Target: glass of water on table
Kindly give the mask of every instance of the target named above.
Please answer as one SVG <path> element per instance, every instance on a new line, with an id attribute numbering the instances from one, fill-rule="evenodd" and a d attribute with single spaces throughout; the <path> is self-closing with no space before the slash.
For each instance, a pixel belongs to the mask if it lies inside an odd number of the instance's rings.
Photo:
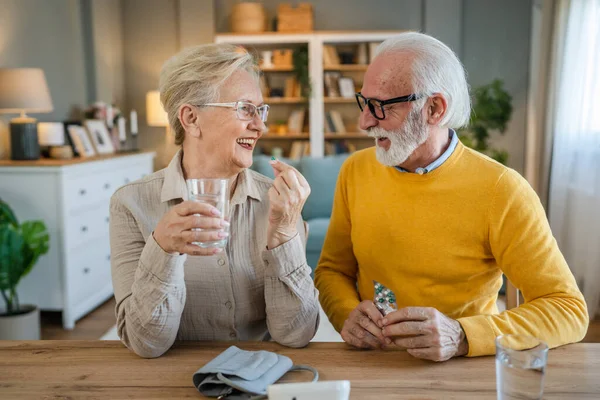
<path id="1" fill-rule="evenodd" d="M 503 335 L 496 338 L 496 376 L 497 400 L 513 400 L 520 399 L 535 400 L 542 399 L 544 380 L 547 362 L 548 346 L 537 338 L 524 335 Z"/>
<path id="2" fill-rule="evenodd" d="M 188 200 L 209 204 L 217 209 L 222 213 L 220 218 L 225 219 L 229 214 L 229 188 L 227 179 L 187 179 L 186 184 L 188 192 Z M 193 242 L 193 244 L 203 248 L 225 248 L 227 242 L 227 238 L 204 242 Z M 228 232 L 230 228 L 211 229 L 206 229 L 196 228 L 193 230 L 202 231 L 218 231 L 223 230 Z"/>

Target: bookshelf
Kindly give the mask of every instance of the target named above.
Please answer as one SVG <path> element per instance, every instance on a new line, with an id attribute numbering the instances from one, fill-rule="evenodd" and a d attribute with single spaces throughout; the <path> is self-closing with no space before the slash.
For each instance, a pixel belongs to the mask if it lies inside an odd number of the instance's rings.
<path id="1" fill-rule="evenodd" d="M 348 103 L 357 104 L 356 100 L 354 97 L 350 98 L 340 97 L 325 97 L 324 99 L 324 103 Z"/>
<path id="2" fill-rule="evenodd" d="M 266 97 L 268 98 L 264 98 L 264 102 L 271 105 L 276 104 L 300 104 L 305 103 L 308 101 L 306 98 L 300 97 Z"/>
<path id="3" fill-rule="evenodd" d="M 265 140 L 308 140 L 311 138 L 310 137 L 309 133 L 297 134 L 286 134 L 282 135 L 270 133 L 262 136 L 260 140 L 262 141 Z"/>
<path id="4" fill-rule="evenodd" d="M 330 65 L 324 66 L 324 70 L 327 71 L 350 71 L 354 72 L 355 71 L 364 72 L 368 68 L 368 64 L 337 64 L 335 65 Z"/>
<path id="5" fill-rule="evenodd" d="M 278 146 L 286 156 L 293 153 L 315 157 L 322 157 L 333 149 L 347 148 L 349 151 L 374 145 L 373 139 L 358 131 L 359 110 L 354 97 L 328 96 L 325 77 L 339 77 L 352 78 L 355 87 L 351 88 L 347 78 L 346 94 L 359 90 L 370 58 L 359 60 L 357 56 L 349 63 L 347 55 L 341 54 L 353 48 L 359 49 L 362 42 L 369 52 L 373 49 L 371 43 L 378 43 L 402 31 L 315 31 L 310 33 L 286 33 L 268 32 L 261 34 L 220 34 L 215 37 L 215 43 L 230 43 L 243 46 L 259 55 L 263 50 L 291 49 L 301 46 L 308 46 L 308 71 L 311 84 L 311 98 L 287 96 L 281 97 L 265 97 L 264 102 L 271 105 L 269 123 L 276 122 L 280 125 L 284 124 L 295 110 L 305 107 L 309 125 L 300 131 L 308 129 L 306 133 L 293 133 L 281 134 L 273 131 L 266 134 L 260 139 L 266 152 Z M 293 76 L 294 68 L 290 65 L 273 65 L 261 69 L 266 79 L 281 82 Z M 330 52 L 331 47 L 335 48 L 335 53 Z"/>
<path id="6" fill-rule="evenodd" d="M 286 66 L 277 66 L 265 67 L 261 67 L 261 70 L 264 72 L 293 72 L 293 66 L 289 66 L 285 65 Z"/>

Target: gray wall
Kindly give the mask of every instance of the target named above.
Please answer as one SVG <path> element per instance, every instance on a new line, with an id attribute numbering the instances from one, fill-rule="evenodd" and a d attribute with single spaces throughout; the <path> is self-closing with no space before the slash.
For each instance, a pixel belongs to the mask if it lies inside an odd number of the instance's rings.
<path id="1" fill-rule="evenodd" d="M 423 7 L 421 0 L 319 0 L 301 0 L 306 3 L 312 3 L 315 17 L 314 24 L 314 29 L 319 30 L 387 30 L 404 29 L 417 30 L 421 29 L 423 15 L 422 11 Z M 233 5 L 240 0 L 215 0 L 216 30 L 220 32 L 229 32 L 229 16 Z M 270 23 L 277 14 L 277 5 L 283 1 L 277 0 L 262 0 L 266 10 Z M 299 1 L 287 1 L 287 3 L 295 4 Z"/>
<path id="2" fill-rule="evenodd" d="M 80 0 L 54 0 L 50 1 L 28 0 L 0 0 L 0 67 L 38 67 L 44 70 L 55 109 L 52 113 L 32 115 L 43 121 L 61 121 L 69 118 L 73 111 L 87 103 L 87 90 L 84 57 Z M 8 122 L 13 116 L 0 116 L 0 158 L 8 158 Z"/>
<path id="3" fill-rule="evenodd" d="M 513 98 L 513 117 L 504 136 L 497 134 L 492 135 L 491 145 L 508 150 L 509 154 L 508 165 L 520 172 L 524 173 L 527 113 L 527 93 L 529 78 L 530 35 L 532 6 L 531 1 L 515 0 L 465 0 L 463 20 L 463 62 L 467 70 L 470 85 L 475 86 L 488 83 L 495 78 L 503 78 L 506 88 Z"/>
<path id="4" fill-rule="evenodd" d="M 155 168 L 162 168 L 167 165 L 171 157 L 177 149 L 173 143 L 173 138 L 167 134 L 166 128 L 146 126 L 145 96 L 148 91 L 157 89 L 160 70 L 165 61 L 184 47 L 212 42 L 214 29 L 213 5 L 212 0 L 124 0 L 123 5 L 125 68 L 126 106 L 138 111 L 140 135 L 139 133 L 139 144 L 141 148 L 156 151 Z"/>

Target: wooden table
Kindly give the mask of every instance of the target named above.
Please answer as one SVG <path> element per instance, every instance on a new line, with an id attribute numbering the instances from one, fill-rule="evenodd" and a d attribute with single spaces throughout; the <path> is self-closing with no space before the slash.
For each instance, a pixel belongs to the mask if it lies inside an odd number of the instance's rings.
<path id="1" fill-rule="evenodd" d="M 0 399 L 93 399 L 97 398 L 116 399 L 150 399 L 203 398 L 192 385 L 192 375 L 199 368 L 232 344 L 230 343 L 189 342 L 177 345 L 162 357 L 155 359 L 141 359 L 116 341 L 37 341 L 33 342 L 5 341 L 0 343 Z M 362 351 L 351 349 L 342 343 L 313 343 L 304 349 L 288 349 L 273 343 L 245 343 L 236 344 L 246 350 L 270 350 L 289 356 L 296 364 L 307 364 L 318 368 L 322 380 L 351 380 L 351 399 L 495 399 L 495 362 L 493 357 L 455 359 L 444 363 L 433 363 L 415 359 L 403 351 Z M 544 399 L 600 399 L 600 344 L 576 344 L 550 351 Z M 309 379 L 309 372 L 289 373 L 287 380 L 303 381 Z"/>

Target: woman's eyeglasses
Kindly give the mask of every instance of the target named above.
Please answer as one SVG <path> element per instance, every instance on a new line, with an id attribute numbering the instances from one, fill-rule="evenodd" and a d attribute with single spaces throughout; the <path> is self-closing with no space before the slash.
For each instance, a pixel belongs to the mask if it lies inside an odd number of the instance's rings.
<path id="1" fill-rule="evenodd" d="M 381 120 L 385 119 L 385 111 L 384 106 L 391 104 L 407 102 L 411 102 L 422 98 L 424 95 L 412 94 L 386 100 L 371 99 L 365 97 L 359 92 L 355 94 L 357 102 L 361 112 L 367 107 L 371 113 L 376 119 Z"/>
<path id="2" fill-rule="evenodd" d="M 200 106 L 220 107 L 229 108 L 234 108 L 236 112 L 238 119 L 244 121 L 249 121 L 255 118 L 257 114 L 263 123 L 267 121 L 268 113 L 271 106 L 267 105 L 257 106 L 251 103 L 242 101 L 236 101 L 238 102 L 222 103 L 208 103 Z"/>

